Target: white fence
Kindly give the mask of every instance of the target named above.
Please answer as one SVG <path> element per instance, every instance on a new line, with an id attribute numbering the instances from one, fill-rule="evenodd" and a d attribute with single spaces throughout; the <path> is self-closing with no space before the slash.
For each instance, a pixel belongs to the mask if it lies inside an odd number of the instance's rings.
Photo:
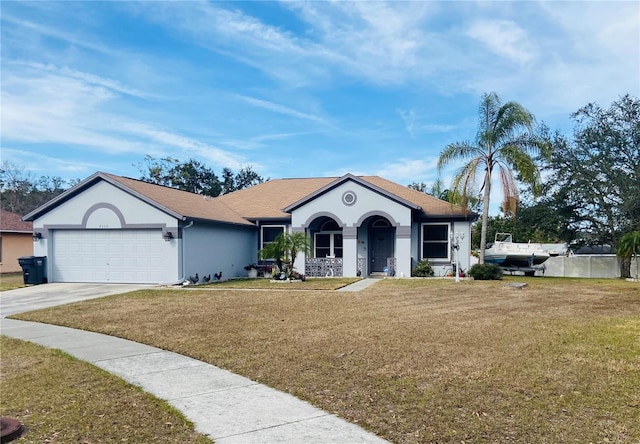
<path id="1" fill-rule="evenodd" d="M 620 278 L 620 267 L 616 255 L 575 255 L 573 256 L 559 256 L 550 258 L 544 262 L 545 269 L 544 276 L 561 277 L 609 278 Z M 631 260 L 631 276 L 636 278 L 636 267 L 635 260 Z M 536 275 L 542 274 L 537 271 Z"/>

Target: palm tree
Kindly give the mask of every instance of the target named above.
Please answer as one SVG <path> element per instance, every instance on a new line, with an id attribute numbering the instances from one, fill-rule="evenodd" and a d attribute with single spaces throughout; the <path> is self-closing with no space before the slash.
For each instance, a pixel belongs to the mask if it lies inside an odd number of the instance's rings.
<path id="1" fill-rule="evenodd" d="M 631 257 L 635 258 L 636 268 L 636 280 L 639 276 L 638 271 L 639 270 L 638 257 L 640 253 L 640 231 L 634 231 L 628 233 L 620 238 L 618 245 L 617 253 L 621 258 L 629 260 L 631 259 Z"/>
<path id="2" fill-rule="evenodd" d="M 261 259 L 274 259 L 280 271 L 286 272 L 287 276 L 293 271 L 296 257 L 299 252 L 303 252 L 308 255 L 311 250 L 311 239 L 303 232 L 288 233 L 284 232 L 275 238 L 273 242 L 268 244 L 258 252 Z M 285 271 L 283 264 L 287 266 Z"/>
<path id="3" fill-rule="evenodd" d="M 459 196 L 460 202 L 465 206 L 476 191 L 476 176 L 484 174 L 481 190 L 483 194 L 483 204 L 480 249 L 480 264 L 484 262 L 492 177 L 494 170 L 498 170 L 504 196 L 503 209 L 506 213 L 515 213 L 518 201 L 518 194 L 515 172 L 522 182 L 533 185 L 535 195 L 540 183 L 539 171 L 532 157 L 539 154 L 547 155 L 549 145 L 545 140 L 534 133 L 535 117 L 517 102 L 508 102 L 503 104 L 496 93 L 483 94 L 479 109 L 479 126 L 475 143 L 457 142 L 448 145 L 441 153 L 438 160 L 438 169 L 439 175 L 449 162 L 461 160 L 468 162 L 455 173 L 451 188 L 454 196 Z"/>
<path id="4" fill-rule="evenodd" d="M 298 253 L 303 252 L 308 255 L 311 251 L 312 246 L 310 237 L 303 232 L 296 232 L 289 235 L 289 243 L 290 263 L 290 267 L 292 271 L 294 268 L 294 263 Z"/>

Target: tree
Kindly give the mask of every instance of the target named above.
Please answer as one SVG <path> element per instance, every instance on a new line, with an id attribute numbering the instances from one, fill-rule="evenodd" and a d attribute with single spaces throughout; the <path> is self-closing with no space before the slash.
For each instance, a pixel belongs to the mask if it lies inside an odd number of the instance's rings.
<path id="1" fill-rule="evenodd" d="M 245 189 L 258 184 L 265 182 L 265 179 L 257 174 L 252 168 L 251 166 L 247 166 L 240 169 L 235 177 L 235 190 Z"/>
<path id="2" fill-rule="evenodd" d="M 487 241 L 487 227 L 493 171 L 497 169 L 504 197 L 503 210 L 506 214 L 516 213 L 518 201 L 517 179 L 531 186 L 534 191 L 538 190 L 541 182 L 539 172 L 533 156 L 546 155 L 548 148 L 545 138 L 534 132 L 535 117 L 518 103 L 512 101 L 502 104 L 496 93 L 482 95 L 479 111 L 479 126 L 475 143 L 457 142 L 448 145 L 441 153 L 438 160 L 438 170 L 440 174 L 445 166 L 454 161 L 462 160 L 467 162 L 455 174 L 451 188 L 455 196 L 459 196 L 461 203 L 466 206 L 470 196 L 473 196 L 477 188 L 476 177 L 482 175 L 482 185 L 479 191 L 483 193 L 480 250 L 480 263 L 484 263 L 484 252 Z"/>
<path id="3" fill-rule="evenodd" d="M 262 177 L 253 171 L 251 167 L 244 167 L 236 174 L 229 168 L 223 167 L 222 182 L 213 170 L 201 162 L 193 159 L 183 162 L 171 157 L 156 159 L 150 155 L 146 155 L 144 161 L 136 165 L 142 175 L 140 179 L 147 182 L 170 187 L 194 193 L 214 197 L 251 186 L 264 181 Z"/>
<path id="4" fill-rule="evenodd" d="M 279 235 L 274 240 L 258 252 L 259 256 L 261 260 L 273 259 L 280 270 L 285 272 L 288 278 L 294 269 L 294 265 L 296 257 L 299 252 L 303 252 L 308 255 L 311 251 L 311 238 L 303 232 L 289 233 L 284 232 Z"/>
<path id="5" fill-rule="evenodd" d="M 552 146 L 552 155 L 547 167 L 550 174 L 549 183 L 554 185 L 553 193 L 544 202 L 550 202 L 558 212 L 564 211 L 567 226 L 588 236 L 590 244 L 608 244 L 615 248 L 625 233 L 640 230 L 640 150 L 640 99 L 626 95 L 614 102 L 607 110 L 592 102 L 571 115 L 575 122 L 572 139 L 556 133 Z M 621 256 L 621 277 L 630 277 L 629 261 Z"/>
<path id="6" fill-rule="evenodd" d="M 418 183 L 413 182 L 407 186 L 410 188 L 419 191 L 437 198 L 452 203 L 460 202 L 460 197 L 456 195 L 454 191 L 444 187 L 443 181 L 439 178 L 430 186 L 423 182 Z M 474 196 L 467 196 L 467 203 L 470 208 L 475 211 L 479 206 L 479 199 Z"/>
<path id="7" fill-rule="evenodd" d="M 226 194 L 243 189 L 247 188 L 265 181 L 266 180 L 252 170 L 252 167 L 249 166 L 241 168 L 235 175 L 232 170 L 228 168 L 223 168 L 222 181 L 222 190 L 221 194 Z"/>
<path id="8" fill-rule="evenodd" d="M 618 245 L 617 254 L 622 258 L 629 260 L 633 257 L 635 260 L 636 268 L 636 272 L 635 277 L 637 280 L 639 276 L 638 269 L 639 271 L 638 256 L 640 253 L 640 231 L 633 231 L 621 237 Z"/>
<path id="9" fill-rule="evenodd" d="M 5 160 L 0 169 L 0 199 L 3 209 L 12 212 L 23 215 L 37 208 L 62 193 L 70 186 L 75 184 L 78 180 L 66 181 L 59 177 L 42 176 L 36 179 L 31 173 L 25 172 L 24 168 L 15 165 Z"/>

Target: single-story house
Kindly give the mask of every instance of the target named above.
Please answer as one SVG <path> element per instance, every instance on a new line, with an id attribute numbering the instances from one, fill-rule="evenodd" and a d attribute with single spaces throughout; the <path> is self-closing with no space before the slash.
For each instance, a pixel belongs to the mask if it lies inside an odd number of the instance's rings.
<path id="1" fill-rule="evenodd" d="M 429 259 L 438 274 L 452 266 L 456 232 L 460 241 L 458 251 L 462 269 L 469 268 L 471 224 L 478 214 L 377 176 L 356 176 L 348 174 L 341 177 L 276 179 L 215 198 L 208 197 L 110 174 L 97 172 L 39 208 L 26 215 L 24 219 L 33 222 L 33 230 L 40 238 L 34 242 L 34 255 L 47 257 L 48 282 L 178 283 L 197 274 L 201 278 L 222 274 L 222 279 L 246 276 L 245 265 L 258 262 L 258 251 L 282 232 L 305 232 L 311 237 L 313 247 L 310 255 L 300 254 L 296 260 L 297 271 L 309 276 L 365 276 L 384 273 L 396 277 L 409 276 L 417 260 Z"/>
<path id="2" fill-rule="evenodd" d="M 0 273 L 20 272 L 22 269 L 18 261 L 19 257 L 33 255 L 32 222 L 23 221 L 19 214 L 3 210 L 0 210 Z"/>

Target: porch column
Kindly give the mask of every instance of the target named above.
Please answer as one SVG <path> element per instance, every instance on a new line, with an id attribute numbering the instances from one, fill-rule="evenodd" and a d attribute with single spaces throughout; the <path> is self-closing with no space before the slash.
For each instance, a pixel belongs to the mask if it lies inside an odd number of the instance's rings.
<path id="1" fill-rule="evenodd" d="M 396 243 L 395 248 L 396 270 L 395 277 L 411 277 L 411 225 L 407 226 L 398 226 L 396 229 Z"/>
<path id="2" fill-rule="evenodd" d="M 357 227 L 343 227 L 343 277 L 357 277 Z"/>
<path id="3" fill-rule="evenodd" d="M 306 262 L 306 256 L 305 252 L 301 251 L 296 256 L 295 261 L 296 269 L 300 274 L 305 274 Z M 291 227 L 291 234 L 299 232 L 305 233 L 306 231 L 304 227 Z"/>

